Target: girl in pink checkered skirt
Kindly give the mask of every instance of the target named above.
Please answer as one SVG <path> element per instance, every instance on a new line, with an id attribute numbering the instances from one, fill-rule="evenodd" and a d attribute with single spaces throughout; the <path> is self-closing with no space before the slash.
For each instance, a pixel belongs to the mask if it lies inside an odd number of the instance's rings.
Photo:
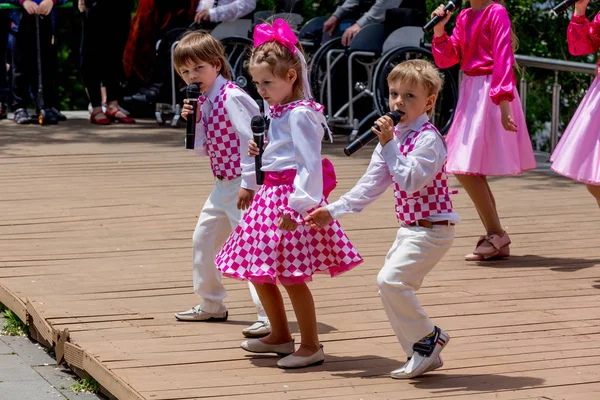
<path id="1" fill-rule="evenodd" d="M 231 235 L 216 258 L 216 264 L 224 275 L 253 282 L 271 323 L 271 335 L 260 339 L 251 339 L 240 344 L 243 349 L 255 353 L 274 353 L 287 356 L 276 363 L 281 368 L 299 368 L 322 363 L 325 355 L 318 339 L 314 302 L 307 284 L 315 273 L 326 272 L 334 276 L 349 270 L 361 263 L 362 259 L 336 221 L 323 230 L 312 229 L 305 225 L 304 219 L 310 211 L 325 203 L 321 155 L 321 143 L 326 125 L 322 106 L 310 100 L 306 63 L 296 37 L 283 19 L 276 19 L 272 25 L 262 24 L 256 27 L 254 33 L 254 48 L 250 58 L 249 69 L 259 93 L 270 106 L 271 121 L 268 133 L 269 141 L 262 158 L 262 169 L 265 173 L 264 183 L 255 196 L 249 210 L 238 227 Z M 277 282 L 284 286 L 292 302 L 301 334 L 301 344 L 297 351 L 290 332 L 282 298 Z"/>

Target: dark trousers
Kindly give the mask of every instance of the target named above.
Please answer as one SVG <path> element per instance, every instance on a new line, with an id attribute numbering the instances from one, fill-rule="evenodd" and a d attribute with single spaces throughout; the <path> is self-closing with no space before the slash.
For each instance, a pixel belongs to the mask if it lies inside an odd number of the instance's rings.
<path id="1" fill-rule="evenodd" d="M 121 98 L 120 83 L 124 75 L 123 66 L 123 54 L 129 33 L 131 13 L 133 6 L 133 0 L 97 0 L 88 10 L 87 14 L 83 15 L 83 31 L 81 49 L 81 69 L 82 77 L 88 93 L 89 99 L 93 107 L 101 107 L 101 84 L 105 86 L 107 95 L 107 103 Z"/>
<path id="2" fill-rule="evenodd" d="M 9 13 L 5 11 L 0 13 L 0 103 L 8 103 L 9 85 L 7 77 L 6 64 L 7 59 L 6 55 L 7 51 L 9 28 L 10 29 Z"/>
<path id="3" fill-rule="evenodd" d="M 26 108 L 32 93 L 38 93 L 38 71 L 36 23 L 36 17 L 23 11 L 18 30 L 15 35 L 12 56 L 13 77 L 12 81 L 13 109 Z M 41 64 L 44 108 L 51 108 L 56 106 L 56 93 L 55 82 L 57 61 L 55 47 L 52 42 L 52 23 L 50 15 L 45 17 L 38 17 L 40 22 L 40 30 L 39 34 L 41 54 Z"/>

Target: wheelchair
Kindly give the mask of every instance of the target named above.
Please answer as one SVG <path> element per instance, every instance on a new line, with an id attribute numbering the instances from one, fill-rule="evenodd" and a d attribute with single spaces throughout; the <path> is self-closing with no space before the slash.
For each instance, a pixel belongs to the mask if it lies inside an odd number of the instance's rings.
<path id="1" fill-rule="evenodd" d="M 372 24 L 364 27 L 359 31 L 347 48 L 342 47 L 340 38 L 333 38 L 322 45 L 312 58 L 310 73 L 311 87 L 316 100 L 326 106 L 328 125 L 332 131 L 349 135 L 347 140 L 352 141 L 362 132 L 369 130 L 375 119 L 389 111 L 387 76 L 394 67 L 401 62 L 413 59 L 423 59 L 434 62 L 432 54 L 424 45 L 422 28 L 418 26 L 402 26 L 394 30 L 386 37 L 386 26 L 382 24 Z M 455 71 L 440 70 L 444 76 L 444 86 L 440 92 L 432 120 L 442 134 L 446 133 L 451 123 L 458 98 L 458 87 Z"/>

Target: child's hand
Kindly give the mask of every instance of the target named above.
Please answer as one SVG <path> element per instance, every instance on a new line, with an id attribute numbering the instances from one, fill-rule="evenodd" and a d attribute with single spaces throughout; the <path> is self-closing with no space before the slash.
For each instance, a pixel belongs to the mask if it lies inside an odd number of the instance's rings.
<path id="1" fill-rule="evenodd" d="M 445 26 L 449 20 L 453 12 L 448 11 L 444 11 L 445 6 L 441 3 L 433 12 L 431 15 L 432 19 L 435 16 L 446 17 L 440 21 L 434 28 L 434 33 L 436 37 L 442 37 L 445 31 Z"/>
<path id="2" fill-rule="evenodd" d="M 372 127 L 371 129 L 373 133 L 374 133 L 379 137 L 380 145 L 384 146 L 393 139 L 394 133 L 394 127 L 393 120 L 388 116 L 385 115 L 376 120 L 374 125 L 379 127 L 379 130 Z"/>
<path id="3" fill-rule="evenodd" d="M 579 16 L 585 16 L 587 7 L 590 1 L 591 0 L 579 0 L 575 5 L 575 10 L 574 15 Z"/>
<path id="4" fill-rule="evenodd" d="M 308 215 L 305 219 L 305 221 L 310 228 L 317 229 L 322 229 L 329 225 L 333 220 L 331 215 L 328 210 L 324 207 L 320 207 Z"/>
<path id="5" fill-rule="evenodd" d="M 39 14 L 39 6 L 34 2 L 30 0 L 25 0 L 22 5 L 26 12 L 31 15 L 34 14 Z"/>
<path id="6" fill-rule="evenodd" d="M 517 131 L 518 128 L 513 118 L 512 113 L 510 106 L 510 102 L 507 100 L 501 100 L 500 103 L 502 122 L 503 127 L 508 131 L 518 132 Z"/>
<path id="7" fill-rule="evenodd" d="M 191 104 L 190 103 L 188 99 L 184 99 L 184 103 L 181 115 L 182 118 L 187 121 L 188 116 L 193 114 L 193 105 Z M 201 113 L 200 104 L 198 104 L 197 121 L 195 122 L 200 122 Z"/>
<path id="8" fill-rule="evenodd" d="M 43 0 L 39 5 L 38 14 L 43 15 L 49 15 L 53 8 L 54 4 L 53 0 Z"/>
<path id="9" fill-rule="evenodd" d="M 244 188 L 240 188 L 239 192 L 238 193 L 238 197 L 237 208 L 240 210 L 244 210 L 248 209 L 254 197 L 254 191 L 249 189 Z"/>
<path id="10" fill-rule="evenodd" d="M 257 144 L 251 139 L 249 142 L 248 149 L 248 154 L 250 157 L 254 157 L 258 155 L 259 153 L 259 149 Z"/>
<path id="11" fill-rule="evenodd" d="M 294 222 L 289 215 L 282 215 L 279 220 L 279 221 L 278 225 L 279 229 L 292 232 L 296 230 L 298 224 Z"/>

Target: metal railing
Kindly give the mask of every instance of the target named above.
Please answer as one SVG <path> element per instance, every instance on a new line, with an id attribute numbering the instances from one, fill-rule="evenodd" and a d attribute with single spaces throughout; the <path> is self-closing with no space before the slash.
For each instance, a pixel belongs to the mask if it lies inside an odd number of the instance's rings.
<path id="1" fill-rule="evenodd" d="M 525 77 L 526 68 L 535 68 L 551 70 L 555 73 L 553 88 L 552 105 L 550 154 L 555 148 L 558 141 L 558 134 L 560 119 L 560 98 L 561 86 L 559 83 L 559 72 L 581 73 L 588 74 L 595 76 L 598 68 L 595 64 L 568 61 L 529 56 L 515 55 L 515 58 L 521 70 L 521 77 L 519 90 L 524 112 L 526 112 L 527 96 L 527 81 Z"/>

